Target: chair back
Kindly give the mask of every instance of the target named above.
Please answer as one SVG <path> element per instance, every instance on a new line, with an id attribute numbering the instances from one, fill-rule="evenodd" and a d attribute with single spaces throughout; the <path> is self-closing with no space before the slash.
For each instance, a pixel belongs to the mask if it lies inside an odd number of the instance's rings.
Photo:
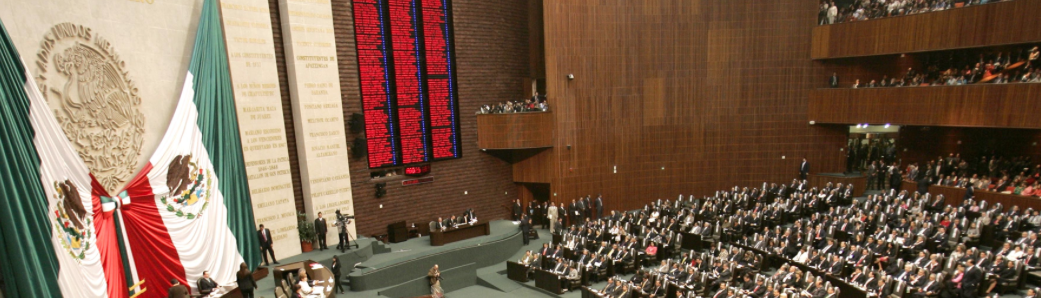
<path id="1" fill-rule="evenodd" d="M 276 287 L 275 290 L 275 294 L 276 298 L 287 298 L 287 296 L 284 290 L 280 287 Z"/>

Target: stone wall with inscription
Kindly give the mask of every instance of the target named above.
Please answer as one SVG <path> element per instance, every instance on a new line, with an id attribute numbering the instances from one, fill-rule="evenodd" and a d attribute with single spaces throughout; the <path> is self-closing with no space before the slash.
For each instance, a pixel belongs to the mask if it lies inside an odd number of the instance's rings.
<path id="1" fill-rule="evenodd" d="M 203 0 L 166 1 L 144 0 L 4 0 L 0 15 L 24 62 L 28 64 L 63 129 L 100 183 L 110 192 L 121 189 L 145 164 L 158 145 L 167 128 L 182 87 L 190 58 L 196 28 Z M 91 108 L 98 106 L 119 107 L 110 109 Z M 94 118 L 98 121 L 81 121 Z"/>
<path id="2" fill-rule="evenodd" d="M 282 27 L 284 52 L 291 96 L 300 174 L 304 205 L 309 219 L 314 219 L 320 211 L 331 226 L 335 221 L 335 211 L 339 210 L 344 214 L 354 214 L 347 148 L 336 53 L 331 4 L 328 0 L 279 0 Z M 347 226 L 351 235 L 357 235 L 353 221 Z M 337 241 L 333 235 L 331 242 Z"/>
<path id="3" fill-rule="evenodd" d="M 287 151 L 279 82 L 269 14 L 271 11 L 266 0 L 221 0 L 222 20 L 225 32 L 231 75 L 237 110 L 245 164 L 251 191 L 255 220 L 272 231 L 276 256 L 283 258 L 299 254 L 301 250 L 299 239 L 289 158 Z"/>

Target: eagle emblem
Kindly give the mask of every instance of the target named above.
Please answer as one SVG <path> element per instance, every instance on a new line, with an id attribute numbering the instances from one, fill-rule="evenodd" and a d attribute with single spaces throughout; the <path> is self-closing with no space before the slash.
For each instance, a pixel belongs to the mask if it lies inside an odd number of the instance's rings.
<path id="1" fill-rule="evenodd" d="M 175 156 L 168 165 L 166 186 L 170 189 L 167 195 L 161 196 L 160 200 L 165 206 L 167 211 L 172 212 L 175 216 L 187 219 L 195 219 L 202 215 L 209 204 L 213 176 L 210 169 L 198 167 L 197 160 L 193 162 L 191 154 Z"/>
<path id="2" fill-rule="evenodd" d="M 85 257 L 85 253 L 90 247 L 94 236 L 91 229 L 92 219 L 88 215 L 81 198 L 78 190 L 70 180 L 61 181 L 54 181 L 54 192 L 53 197 L 56 202 L 54 214 L 54 225 L 56 232 L 55 234 L 59 240 L 62 247 L 76 260 L 83 260 Z"/>

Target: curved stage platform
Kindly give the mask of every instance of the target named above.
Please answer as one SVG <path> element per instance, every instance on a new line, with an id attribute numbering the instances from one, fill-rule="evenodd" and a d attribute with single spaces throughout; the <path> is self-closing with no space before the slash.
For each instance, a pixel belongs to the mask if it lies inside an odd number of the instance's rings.
<path id="1" fill-rule="evenodd" d="M 446 291 L 473 285 L 476 281 L 475 269 L 489 266 L 505 261 L 516 253 L 522 247 L 522 238 L 517 224 L 507 220 L 490 221 L 490 235 L 460 241 L 437 247 L 431 246 L 429 236 L 414 238 L 402 243 L 389 244 L 391 251 L 387 253 L 376 254 L 359 264 L 355 270 L 348 275 L 351 291 L 361 291 L 381 289 L 381 295 L 393 297 L 416 296 L 430 293 L 425 277 L 428 270 L 435 264 L 439 265 L 443 273 L 450 270 L 457 277 L 469 276 L 469 280 L 447 281 L 443 282 Z"/>

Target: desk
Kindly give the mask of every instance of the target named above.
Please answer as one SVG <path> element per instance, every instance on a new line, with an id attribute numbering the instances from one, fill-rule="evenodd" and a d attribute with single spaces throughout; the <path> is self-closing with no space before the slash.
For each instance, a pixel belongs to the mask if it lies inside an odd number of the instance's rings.
<path id="1" fill-rule="evenodd" d="M 701 250 L 709 246 L 703 240 L 701 235 L 684 232 L 679 232 L 682 236 L 682 242 L 680 248 L 685 249 Z"/>
<path id="2" fill-rule="evenodd" d="M 511 261 L 507 261 L 507 275 L 509 279 L 520 282 L 527 282 L 529 281 L 527 273 L 528 267 L 519 263 Z"/>
<path id="3" fill-rule="evenodd" d="M 297 273 L 301 268 L 306 272 L 310 280 L 313 280 L 316 287 L 319 286 L 323 287 L 324 296 L 330 298 L 336 297 L 333 288 L 334 284 L 332 271 L 325 267 L 312 269 L 312 265 L 319 264 L 311 259 L 306 261 L 297 262 L 275 267 L 271 270 L 276 286 L 281 284 L 283 280 L 290 284 L 295 284 L 298 279 Z"/>
<path id="4" fill-rule="evenodd" d="M 548 271 L 540 269 L 535 269 L 534 271 L 536 287 L 543 289 L 555 294 L 559 295 L 563 293 L 561 286 L 561 281 L 558 275 Z"/>
<path id="5" fill-rule="evenodd" d="M 445 244 L 481 236 L 490 235 L 490 227 L 488 221 L 479 221 L 473 224 L 468 224 L 457 227 L 445 229 L 444 231 L 436 231 L 431 233 L 430 237 L 431 245 L 434 246 L 441 246 Z"/>
<path id="6" fill-rule="evenodd" d="M 254 280 L 260 280 L 268 276 L 269 272 L 268 267 L 259 267 L 252 273 Z M 241 298 L 242 296 L 241 292 L 235 283 L 228 287 L 234 287 L 221 297 L 230 298 Z"/>
<path id="7" fill-rule="evenodd" d="M 607 296 L 600 295 L 597 291 L 590 288 L 586 286 L 582 286 L 581 289 L 581 297 L 584 298 L 602 298 Z"/>

